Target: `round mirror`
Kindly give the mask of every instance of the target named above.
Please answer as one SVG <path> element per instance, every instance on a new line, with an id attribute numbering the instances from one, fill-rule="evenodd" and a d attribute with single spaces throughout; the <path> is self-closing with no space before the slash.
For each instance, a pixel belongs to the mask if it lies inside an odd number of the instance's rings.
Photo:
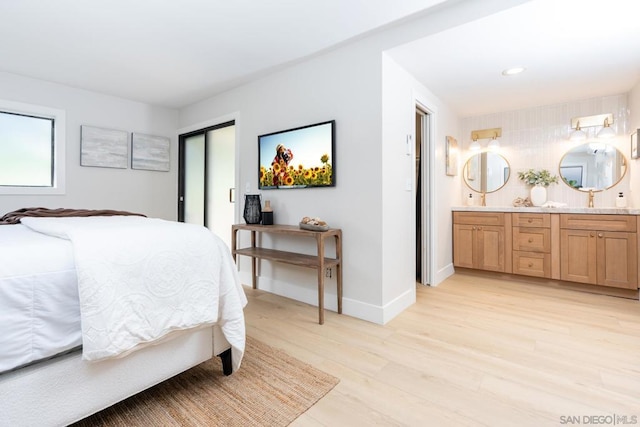
<path id="1" fill-rule="evenodd" d="M 463 170 L 464 181 L 469 188 L 477 192 L 484 193 L 495 192 L 504 186 L 508 180 L 510 175 L 510 167 L 506 159 L 498 153 L 488 151 L 476 154 L 469 158 L 465 164 Z"/>
<path id="2" fill-rule="evenodd" d="M 611 145 L 598 142 L 591 142 L 574 147 L 565 154 L 560 161 L 559 172 L 564 183 L 573 188 L 580 191 L 601 191 L 612 187 L 619 183 L 626 173 L 627 167 L 627 162 L 625 157 L 618 149 Z"/>

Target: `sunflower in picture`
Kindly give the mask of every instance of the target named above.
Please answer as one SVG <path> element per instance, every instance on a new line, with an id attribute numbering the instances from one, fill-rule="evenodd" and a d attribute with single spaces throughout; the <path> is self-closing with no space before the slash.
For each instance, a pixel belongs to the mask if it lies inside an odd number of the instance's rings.
<path id="1" fill-rule="evenodd" d="M 288 164 L 284 159 L 276 157 L 269 168 L 260 167 L 260 181 L 262 185 L 267 186 L 273 185 L 276 186 L 307 186 L 326 185 L 331 183 L 332 175 L 332 166 L 329 162 L 329 158 L 328 154 L 324 154 L 320 157 L 321 165 L 308 167 L 301 163 L 296 165 Z"/>

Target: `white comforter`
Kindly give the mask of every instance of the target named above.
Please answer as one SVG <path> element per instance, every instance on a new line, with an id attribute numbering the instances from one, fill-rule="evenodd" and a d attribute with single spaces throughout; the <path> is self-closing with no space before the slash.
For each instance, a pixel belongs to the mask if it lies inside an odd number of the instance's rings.
<path id="1" fill-rule="evenodd" d="M 21 222 L 31 229 L 52 236 L 68 239 L 72 242 L 77 273 L 83 341 L 83 359 L 92 361 L 121 356 L 162 339 L 170 337 L 170 332 L 218 323 L 231 346 L 234 370 L 238 368 L 244 351 L 245 339 L 243 308 L 247 302 L 228 248 L 217 236 L 202 226 L 131 216 L 114 216 L 110 217 L 23 218 Z"/>
<path id="2" fill-rule="evenodd" d="M 79 347 L 82 342 L 77 280 L 73 257 L 73 248 L 69 241 L 51 237 L 35 232 L 22 224 L 15 225 L 0 225 L 0 373 Z"/>

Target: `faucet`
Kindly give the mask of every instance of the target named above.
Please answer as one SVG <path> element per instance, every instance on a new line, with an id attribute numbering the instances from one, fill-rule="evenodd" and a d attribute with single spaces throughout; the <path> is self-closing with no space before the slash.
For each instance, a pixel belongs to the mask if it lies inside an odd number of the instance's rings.
<path id="1" fill-rule="evenodd" d="M 481 193 L 481 206 L 486 206 L 486 193 L 482 192 L 484 193 Z"/>
<path id="2" fill-rule="evenodd" d="M 589 190 L 588 203 L 588 207 L 594 207 L 594 193 L 592 189 Z"/>

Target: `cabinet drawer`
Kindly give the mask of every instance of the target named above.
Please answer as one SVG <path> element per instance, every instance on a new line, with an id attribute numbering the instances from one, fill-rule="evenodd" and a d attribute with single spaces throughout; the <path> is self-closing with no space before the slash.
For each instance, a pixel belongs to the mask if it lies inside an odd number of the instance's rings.
<path id="1" fill-rule="evenodd" d="M 541 213 L 513 213 L 512 216 L 513 226 L 526 227 L 550 227 L 550 215 Z"/>
<path id="2" fill-rule="evenodd" d="M 538 228 L 518 227 L 514 227 L 512 235 L 513 237 L 513 250 L 520 251 L 540 252 L 545 253 L 550 253 L 551 244 L 550 233 L 550 228 Z"/>
<path id="3" fill-rule="evenodd" d="M 617 231 L 636 232 L 636 217 L 629 215 L 608 215 L 586 214 L 560 214 L 560 227 L 564 229 L 600 230 L 603 231 Z"/>
<path id="4" fill-rule="evenodd" d="M 514 251 L 513 256 L 513 274 L 550 278 L 550 254 L 530 252 Z"/>
<path id="5" fill-rule="evenodd" d="M 453 222 L 459 224 L 484 225 L 504 225 L 505 219 L 504 220 L 505 213 L 501 212 L 485 212 L 481 213 L 471 212 L 462 212 L 454 211 L 453 214 Z"/>

